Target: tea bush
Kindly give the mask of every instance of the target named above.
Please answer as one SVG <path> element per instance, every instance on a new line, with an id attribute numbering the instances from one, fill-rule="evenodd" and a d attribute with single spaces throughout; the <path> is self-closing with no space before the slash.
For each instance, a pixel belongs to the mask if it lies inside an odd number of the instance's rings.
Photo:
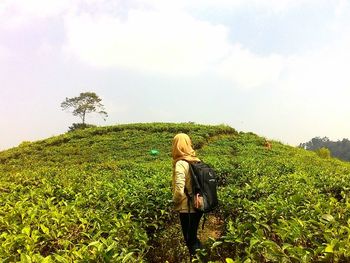
<path id="1" fill-rule="evenodd" d="M 215 215 L 223 225 L 223 234 L 215 239 L 203 240 L 208 260 L 221 262 L 350 262 L 349 242 L 350 232 L 349 192 L 350 186 L 350 164 L 332 158 L 322 159 L 315 153 L 271 141 L 272 149 L 265 148 L 265 139 L 253 133 L 238 133 L 232 128 L 224 125 L 214 126 L 192 124 L 150 123 L 88 128 L 71 132 L 36 142 L 23 143 L 19 146 L 0 153 L 0 262 L 179 262 L 188 260 L 177 216 L 172 210 L 171 193 L 171 144 L 173 136 L 179 132 L 185 132 L 191 136 L 199 157 L 214 167 L 218 174 L 220 206 Z M 150 155 L 151 149 L 156 149 L 160 154 Z"/>

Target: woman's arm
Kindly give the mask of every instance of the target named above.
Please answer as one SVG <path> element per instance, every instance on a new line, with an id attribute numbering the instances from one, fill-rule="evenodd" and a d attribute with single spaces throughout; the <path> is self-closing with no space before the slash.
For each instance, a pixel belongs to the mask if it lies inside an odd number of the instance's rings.
<path id="1" fill-rule="evenodd" d="M 188 163 L 185 161 L 178 161 L 175 166 L 175 182 L 173 196 L 173 200 L 176 205 L 185 199 L 186 199 L 186 195 L 184 191 L 185 187 L 186 178 L 186 174 L 188 170 Z"/>

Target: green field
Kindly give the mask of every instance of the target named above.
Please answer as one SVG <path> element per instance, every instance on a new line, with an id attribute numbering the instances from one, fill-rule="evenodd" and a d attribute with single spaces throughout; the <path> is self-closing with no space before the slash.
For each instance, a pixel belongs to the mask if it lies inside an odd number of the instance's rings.
<path id="1" fill-rule="evenodd" d="M 172 212 L 171 193 L 171 143 L 175 133 L 184 132 L 189 134 L 199 157 L 214 167 L 219 175 L 219 189 L 220 207 L 210 218 L 201 237 L 206 249 L 200 252 L 213 262 L 350 262 L 350 205 L 349 201 L 350 179 L 350 164 L 334 159 L 322 159 L 312 152 L 289 146 L 273 141 L 271 150 L 264 148 L 264 138 L 251 133 L 239 133 L 232 128 L 224 125 L 216 126 L 185 124 L 152 123 L 122 125 L 79 130 L 36 142 L 23 142 L 20 146 L 0 153 L 0 262 L 184 262 L 189 259 L 182 240 L 177 215 Z M 160 153 L 154 156 L 149 153 L 154 148 Z"/>

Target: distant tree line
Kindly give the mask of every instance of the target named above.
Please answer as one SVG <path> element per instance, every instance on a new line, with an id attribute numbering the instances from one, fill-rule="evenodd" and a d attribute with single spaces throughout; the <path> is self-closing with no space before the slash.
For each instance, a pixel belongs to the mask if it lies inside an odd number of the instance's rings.
<path id="1" fill-rule="evenodd" d="M 345 161 L 350 161 L 350 140 L 346 139 L 336 141 L 332 141 L 327 137 L 316 137 L 314 138 L 313 138 L 309 141 L 305 143 L 301 143 L 299 146 L 301 148 L 308 149 L 306 150 L 318 151 L 323 148 L 329 149 L 331 156 Z"/>

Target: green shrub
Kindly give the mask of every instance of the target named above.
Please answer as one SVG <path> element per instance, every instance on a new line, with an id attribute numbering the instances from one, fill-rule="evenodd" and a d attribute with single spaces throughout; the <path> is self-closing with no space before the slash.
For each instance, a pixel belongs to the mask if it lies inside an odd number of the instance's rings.
<path id="1" fill-rule="evenodd" d="M 76 130 L 80 130 L 88 128 L 96 127 L 96 125 L 83 123 L 73 123 L 72 126 L 70 126 L 68 131 L 71 132 Z"/>
<path id="2" fill-rule="evenodd" d="M 185 262 L 188 258 L 177 216 L 172 210 L 171 191 L 171 141 L 177 132 L 188 132 L 193 139 L 199 157 L 214 167 L 219 177 L 219 193 L 220 205 L 216 215 L 222 219 L 223 236 L 206 243 L 208 259 L 218 262 L 328 262 L 349 262 L 350 204 L 350 164 L 328 157 L 324 159 L 311 152 L 274 142 L 270 150 L 266 151 L 262 138 L 252 133 L 238 133 L 231 127 L 193 124 L 150 123 L 109 126 L 80 129 L 44 140 L 30 143 L 0 153 L 0 262 Z M 151 148 L 159 151 L 158 156 L 149 156 Z"/>
<path id="3" fill-rule="evenodd" d="M 326 159 L 330 158 L 331 156 L 330 150 L 328 148 L 322 147 L 322 148 L 315 150 L 316 154 L 320 157 Z"/>

